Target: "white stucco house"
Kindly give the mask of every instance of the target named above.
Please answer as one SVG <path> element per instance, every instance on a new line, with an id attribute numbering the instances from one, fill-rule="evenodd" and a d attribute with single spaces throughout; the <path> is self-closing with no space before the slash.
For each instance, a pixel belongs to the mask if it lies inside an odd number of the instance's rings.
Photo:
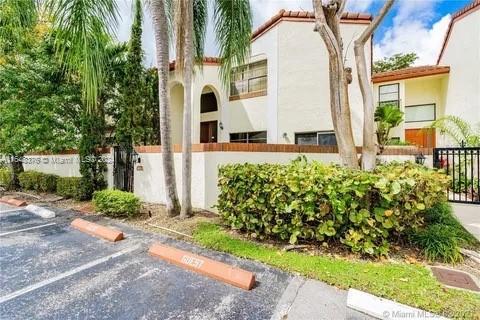
<path id="1" fill-rule="evenodd" d="M 192 88 L 193 106 L 192 115 L 193 143 L 224 142 L 239 142 L 281 144 L 309 144 L 332 145 L 335 141 L 329 106 L 328 63 L 327 51 L 321 38 L 314 30 L 314 13 L 282 10 L 253 32 L 250 62 L 233 72 L 231 85 L 227 87 L 222 84 L 218 75 L 219 62 L 217 58 L 204 58 L 203 71 L 197 71 Z M 405 122 L 393 131 L 393 137 L 427 148 L 449 143 L 433 130 L 429 132 L 422 129 L 438 117 L 449 114 L 456 115 L 475 123 L 480 122 L 480 0 L 475 0 L 472 4 L 454 14 L 444 41 L 437 65 L 416 67 L 390 72 L 379 73 L 372 76 L 374 95 L 377 104 L 396 103 L 405 114 Z M 355 13 L 344 13 L 341 22 L 341 32 L 344 42 L 346 66 L 352 68 L 353 80 L 349 87 L 353 129 L 356 146 L 362 146 L 363 105 L 357 78 L 352 42 L 371 21 L 371 15 Z M 173 144 L 181 144 L 182 134 L 183 90 L 182 81 L 174 74 L 175 62 L 170 65 L 171 70 L 170 93 L 172 112 Z M 366 54 L 371 71 L 371 43 L 366 44 Z"/>
<path id="2" fill-rule="evenodd" d="M 314 13 L 282 10 L 252 33 L 251 56 L 248 64 L 237 69 L 232 76 L 232 82 L 228 89 L 223 85 L 218 76 L 219 65 L 217 58 L 204 58 L 203 71 L 197 71 L 192 88 L 193 106 L 192 115 L 193 143 L 222 142 L 251 142 L 276 144 L 317 143 L 317 139 L 324 144 L 335 144 L 329 104 L 328 55 L 322 39 L 319 34 L 313 31 L 314 23 Z M 372 20 L 370 15 L 354 13 L 344 13 L 341 22 L 341 32 L 345 46 L 346 65 L 353 69 L 352 74 L 356 77 L 355 63 L 352 42 Z M 182 134 L 183 90 L 182 81 L 174 74 L 175 64 L 171 63 L 170 93 L 172 113 L 173 144 L 181 144 Z M 358 82 L 355 78 L 350 87 L 350 101 L 352 109 L 353 127 L 358 145 L 361 145 L 361 125 L 363 121 L 362 100 Z M 366 50 L 369 71 L 371 67 L 371 43 L 367 43 Z"/>
<path id="3" fill-rule="evenodd" d="M 405 122 L 393 131 L 393 136 L 425 147 L 445 146 L 451 143 L 448 139 L 432 129 L 429 132 L 421 129 L 428 125 L 434 120 L 446 115 L 453 115 L 458 116 L 474 125 L 478 125 L 480 121 L 480 0 L 476 0 L 466 7 L 454 14 L 448 28 L 436 65 L 414 67 L 396 71 L 375 74 L 372 78 L 375 98 L 378 104 L 387 103 L 396 103 L 405 114 Z"/>

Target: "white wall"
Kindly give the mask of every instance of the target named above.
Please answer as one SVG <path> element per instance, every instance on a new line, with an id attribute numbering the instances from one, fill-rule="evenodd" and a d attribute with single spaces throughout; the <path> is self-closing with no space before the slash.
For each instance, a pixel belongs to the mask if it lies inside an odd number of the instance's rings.
<path id="1" fill-rule="evenodd" d="M 218 191 L 217 185 L 218 177 L 218 167 L 221 165 L 239 163 L 272 163 L 285 164 L 298 157 L 301 153 L 267 152 L 194 152 L 192 164 L 192 205 L 196 208 L 201 208 L 216 211 L 213 207 L 217 203 Z M 140 153 L 141 162 L 136 164 L 134 174 L 134 193 L 144 201 L 156 203 L 165 203 L 165 189 L 161 153 Z M 56 174 L 60 176 L 80 176 L 79 169 L 79 155 L 33 155 L 27 157 L 27 161 L 24 165 L 25 170 L 34 170 L 46 173 Z M 306 159 L 319 161 L 327 164 L 331 163 L 340 164 L 340 159 L 337 153 L 305 153 Z M 181 169 L 182 153 L 174 153 L 176 182 L 180 199 L 182 194 L 181 175 Z M 415 156 L 408 156 L 388 155 L 381 156 L 380 160 L 385 162 L 394 161 L 415 161 Z M 113 163 L 107 160 L 107 171 L 105 175 L 107 179 L 109 188 L 113 188 Z M 432 167 L 432 156 L 427 156 L 426 165 Z M 102 155 L 107 159 L 114 160 L 111 153 Z"/>
<path id="2" fill-rule="evenodd" d="M 165 203 L 166 199 L 163 170 L 163 165 L 161 153 L 140 153 L 141 162 L 136 165 L 134 175 L 134 193 L 140 197 L 144 201 L 158 203 Z M 204 178 L 205 174 L 205 157 L 204 153 L 198 153 L 192 153 L 192 206 L 203 209 L 205 196 Z M 174 153 L 176 184 L 180 200 L 182 195 L 181 172 L 182 153 Z M 144 170 L 138 171 L 139 167 Z"/>
<path id="3" fill-rule="evenodd" d="M 192 180 L 192 205 L 197 208 L 201 208 L 213 211 L 217 210 L 213 207 L 216 203 L 219 192 L 217 187 L 218 175 L 218 167 L 225 164 L 244 163 L 273 163 L 284 164 L 293 160 L 299 156 L 299 153 L 267 152 L 194 152 L 193 157 Z M 165 191 L 162 162 L 160 153 L 140 153 L 141 163 L 137 167 L 141 166 L 143 170 L 141 171 L 136 170 L 134 180 L 134 192 L 144 201 L 158 203 L 165 203 Z M 332 163 L 339 164 L 340 160 L 338 154 L 332 153 L 324 153 L 320 154 L 310 153 L 304 155 L 310 160 L 314 160 L 326 163 Z M 175 163 L 175 169 L 178 192 L 180 199 L 182 194 L 181 185 L 181 153 L 175 153 L 174 157 Z M 387 162 L 395 160 L 400 161 L 415 161 L 415 156 L 389 156 L 381 156 L 379 160 Z M 427 156 L 426 165 L 432 167 L 432 156 Z"/>
<path id="4" fill-rule="evenodd" d="M 277 139 L 278 143 L 295 143 L 294 137 L 295 133 L 313 131 L 328 131 L 333 130 L 330 110 L 328 53 L 323 41 L 318 33 L 313 31 L 314 22 L 305 22 L 285 21 L 279 24 L 278 37 L 279 45 L 278 61 L 279 65 L 278 96 L 278 126 Z M 349 86 L 349 93 L 353 131 L 356 145 L 362 145 L 363 109 L 362 98 L 358 82 L 353 49 L 353 45 L 349 45 L 354 41 L 367 25 L 363 24 L 353 24 L 341 23 L 341 32 L 345 49 L 345 66 L 352 68 L 353 81 Z M 371 59 L 370 40 L 365 47 L 367 62 Z M 370 74 L 370 62 L 366 73 Z M 288 138 L 282 137 L 285 132 Z"/>
<path id="5" fill-rule="evenodd" d="M 251 62 L 267 59 L 267 95 L 229 101 L 228 89 L 220 82 L 217 65 L 205 64 L 201 72 L 197 67 L 192 90 L 193 114 L 192 118 L 193 134 L 193 143 L 200 142 L 200 121 L 217 120 L 222 123 L 224 130 L 218 128 L 218 142 L 229 142 L 229 133 L 260 131 L 267 131 L 267 143 L 294 143 L 294 132 L 300 132 L 333 130 L 329 104 L 328 56 L 323 41 L 317 33 L 313 31 L 313 21 L 282 21 L 254 40 L 251 45 Z M 356 144 L 362 145 L 363 106 L 356 73 L 353 46 L 346 45 L 346 66 L 352 68 L 353 81 L 349 88 L 350 103 L 352 110 L 352 121 Z M 216 94 L 219 105 L 218 115 L 200 115 L 200 97 L 205 85 L 211 86 Z M 341 28 L 344 43 L 350 44 L 366 26 L 365 24 L 356 24 L 342 23 Z M 182 110 L 178 105 L 182 103 L 176 92 L 171 92 L 172 114 L 174 131 L 179 130 L 180 126 L 177 112 Z M 183 82 L 175 72 L 171 72 L 171 85 Z M 365 48 L 368 63 L 370 60 L 371 48 L 369 40 Z M 174 133 L 174 143 L 181 141 L 181 133 Z M 287 133 L 287 139 L 283 138 L 283 133 Z M 370 64 L 367 72 L 370 74 Z"/>
<path id="6" fill-rule="evenodd" d="M 458 116 L 472 124 L 476 124 L 480 123 L 480 68 L 479 64 L 480 60 L 480 10 L 476 10 L 464 17 L 454 22 L 447 45 L 439 62 L 439 65 L 443 65 L 450 66 L 450 75 L 447 87 L 447 91 L 445 111 L 446 114 Z"/>

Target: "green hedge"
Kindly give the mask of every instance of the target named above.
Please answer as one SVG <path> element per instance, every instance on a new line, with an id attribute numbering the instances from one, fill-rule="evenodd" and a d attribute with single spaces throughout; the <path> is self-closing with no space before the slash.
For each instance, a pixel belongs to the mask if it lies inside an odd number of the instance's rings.
<path id="1" fill-rule="evenodd" d="M 373 173 L 314 162 L 308 163 L 301 158 L 287 165 L 269 164 L 237 164 L 221 166 L 219 170 L 219 183 L 220 192 L 217 208 L 228 224 L 233 228 L 245 231 L 257 238 L 273 237 L 295 243 L 300 240 L 315 241 L 339 240 L 353 251 L 373 255 L 384 255 L 388 253 L 390 238 L 403 236 L 405 229 L 416 229 L 424 224 L 424 214 L 426 209 L 446 200 L 446 190 L 451 180 L 444 174 L 412 163 L 395 163 L 379 166 Z"/>
<path id="2" fill-rule="evenodd" d="M 19 174 L 19 182 L 22 189 L 27 190 L 33 190 L 41 192 L 56 192 L 56 187 L 58 176 L 53 174 L 47 174 L 40 172 L 29 170 Z"/>
<path id="3" fill-rule="evenodd" d="M 57 180 L 57 194 L 67 198 L 73 198 L 77 200 L 83 200 L 84 196 L 81 191 L 81 177 L 59 177 Z"/>
<path id="4" fill-rule="evenodd" d="M 93 203 L 96 210 L 107 215 L 112 216 L 127 216 L 131 217 L 135 215 L 139 212 L 140 208 L 140 199 L 132 193 L 116 190 L 111 189 L 109 190 L 103 190 L 94 192 L 93 197 Z"/>
<path id="5" fill-rule="evenodd" d="M 36 171 L 28 170 L 30 171 L 26 171 L 22 172 L 18 175 L 19 183 L 22 189 L 25 190 L 38 190 L 39 188 L 40 176 L 42 173 Z"/>
<path id="6" fill-rule="evenodd" d="M 49 192 L 53 193 L 56 192 L 57 186 L 57 181 L 59 177 L 59 176 L 52 174 L 43 174 L 40 176 L 39 185 L 39 190 L 43 192 Z"/>
<path id="7" fill-rule="evenodd" d="M 12 172 L 9 168 L 3 167 L 1 167 L 0 170 L 0 186 L 8 190 L 9 189 L 11 188 L 12 178 Z"/>

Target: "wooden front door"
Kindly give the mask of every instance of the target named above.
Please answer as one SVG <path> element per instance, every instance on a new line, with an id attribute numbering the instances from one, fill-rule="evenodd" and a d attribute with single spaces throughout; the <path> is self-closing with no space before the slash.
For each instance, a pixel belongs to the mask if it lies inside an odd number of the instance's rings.
<path id="1" fill-rule="evenodd" d="M 410 143 L 419 147 L 431 148 L 435 148 L 436 144 L 436 140 L 435 129 L 431 128 L 426 129 L 405 129 L 405 141 L 410 142 Z"/>
<path id="2" fill-rule="evenodd" d="M 216 143 L 217 141 L 217 132 L 218 122 L 216 121 L 210 121 L 206 122 L 201 122 L 200 143 Z"/>

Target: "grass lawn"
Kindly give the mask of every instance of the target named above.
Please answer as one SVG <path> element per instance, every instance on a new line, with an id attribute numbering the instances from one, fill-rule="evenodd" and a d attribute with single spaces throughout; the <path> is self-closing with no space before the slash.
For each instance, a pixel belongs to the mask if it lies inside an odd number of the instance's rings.
<path id="1" fill-rule="evenodd" d="M 402 303 L 453 318 L 474 319 L 480 319 L 480 295 L 459 290 L 445 288 L 431 275 L 429 270 L 422 266 L 403 263 L 356 261 L 325 256 L 312 256 L 301 253 L 280 251 L 276 249 L 233 237 L 224 232 L 219 226 L 211 223 L 201 223 L 194 234 L 194 241 L 208 248 L 233 254 L 240 257 L 259 261 L 284 270 L 298 273 L 304 276 L 322 281 L 343 289 L 354 288 L 361 290 Z"/>

